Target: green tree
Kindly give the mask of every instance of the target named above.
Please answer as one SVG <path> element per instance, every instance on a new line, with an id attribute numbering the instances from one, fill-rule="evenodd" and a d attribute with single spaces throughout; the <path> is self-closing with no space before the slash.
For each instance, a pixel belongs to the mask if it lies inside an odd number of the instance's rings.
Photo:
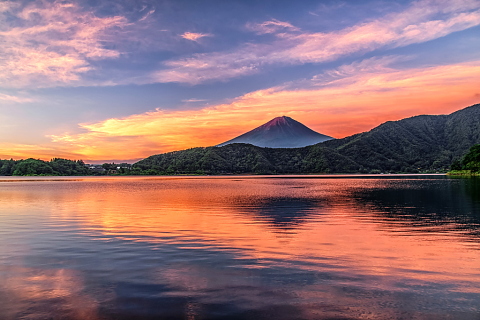
<path id="1" fill-rule="evenodd" d="M 1 175 L 9 176 L 12 175 L 17 161 L 16 161 L 12 159 L 8 160 L 1 160 L 0 172 L 0 176 Z"/>
<path id="2" fill-rule="evenodd" d="M 19 161 L 16 165 L 12 175 L 18 176 L 33 175 L 51 175 L 54 173 L 52 167 L 48 165 L 45 161 L 40 160 L 31 158 Z"/>
<path id="3" fill-rule="evenodd" d="M 462 161 L 463 169 L 466 170 L 470 170 L 473 172 L 479 172 L 480 170 L 480 144 L 479 144 L 472 146 L 469 151 L 464 157 Z"/>
<path id="4" fill-rule="evenodd" d="M 462 170 L 463 166 L 461 161 L 460 160 L 456 160 L 452 163 L 451 168 L 451 170 L 456 170 L 454 171 Z"/>

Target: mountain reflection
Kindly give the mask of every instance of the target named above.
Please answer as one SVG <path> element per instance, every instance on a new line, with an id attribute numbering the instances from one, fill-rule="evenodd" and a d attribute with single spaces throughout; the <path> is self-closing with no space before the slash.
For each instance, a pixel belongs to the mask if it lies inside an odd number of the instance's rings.
<path id="1" fill-rule="evenodd" d="M 472 177 L 472 178 L 466 180 L 465 188 L 464 188 L 466 195 L 470 197 L 475 203 L 480 204 L 480 178 L 476 177 Z"/>
<path id="2" fill-rule="evenodd" d="M 293 231 L 310 218 L 310 216 L 316 216 L 320 214 L 322 208 L 326 206 L 326 200 L 322 201 L 320 199 L 302 198 L 280 198 L 271 197 L 267 198 L 258 199 L 249 205 L 245 205 L 244 210 L 255 217 L 255 219 L 267 222 L 271 226 L 283 230 Z"/>
<path id="3" fill-rule="evenodd" d="M 441 183 L 437 180 L 425 181 L 387 181 L 379 187 L 360 189 L 352 191 L 352 196 L 356 201 L 358 206 L 363 207 L 380 214 L 385 218 L 382 222 L 395 221 L 402 222 L 405 229 L 411 232 L 426 232 L 435 230 L 440 231 L 462 231 L 470 235 L 480 236 L 480 179 L 462 179 L 460 180 L 453 180 L 449 183 Z M 394 228 L 399 228 L 397 223 Z"/>

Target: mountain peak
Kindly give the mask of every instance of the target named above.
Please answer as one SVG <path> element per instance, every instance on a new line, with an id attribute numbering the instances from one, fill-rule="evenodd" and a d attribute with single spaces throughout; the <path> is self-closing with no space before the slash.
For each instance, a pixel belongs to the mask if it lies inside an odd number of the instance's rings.
<path id="1" fill-rule="evenodd" d="M 270 127 L 277 126 L 288 125 L 294 121 L 296 121 L 291 118 L 286 116 L 280 116 L 282 117 L 277 117 L 269 121 L 263 125 L 261 126 Z"/>
<path id="2" fill-rule="evenodd" d="M 312 130 L 301 123 L 287 116 L 281 116 L 275 118 L 260 126 L 250 131 L 235 138 L 218 145 L 216 146 L 222 146 L 233 143 L 246 143 L 261 147 L 280 148 L 294 148 L 307 146 L 333 139 L 333 138 L 319 133 Z"/>

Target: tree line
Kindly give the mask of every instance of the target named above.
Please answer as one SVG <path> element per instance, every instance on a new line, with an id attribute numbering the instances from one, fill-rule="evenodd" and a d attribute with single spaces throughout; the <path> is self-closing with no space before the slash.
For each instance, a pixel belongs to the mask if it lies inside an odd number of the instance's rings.
<path id="1" fill-rule="evenodd" d="M 474 175 L 480 174 L 480 143 L 471 147 L 468 153 L 460 160 L 456 160 L 451 166 L 452 174 L 476 174 Z"/>
<path id="2" fill-rule="evenodd" d="M 70 160 L 59 158 L 55 158 L 48 161 L 39 160 L 39 159 L 28 158 L 23 160 L 0 160 L 0 175 L 14 176 L 45 175 L 51 176 L 54 175 L 89 175 L 93 173 L 91 171 L 82 160 Z"/>
<path id="3" fill-rule="evenodd" d="M 28 158 L 29 159 L 15 160 L 0 160 L 0 175 L 5 176 L 80 176 L 95 175 L 118 174 L 131 174 L 131 165 L 126 163 L 119 164 L 111 163 L 105 163 L 102 165 L 87 165 L 81 160 L 71 160 L 60 158 L 54 158 L 49 161 L 46 161 L 38 159 Z"/>
<path id="4" fill-rule="evenodd" d="M 371 169 L 327 148 L 317 145 L 303 148 L 287 149 L 262 148 L 247 144 L 232 144 L 222 147 L 194 148 L 149 157 L 132 165 L 125 163 L 120 164 L 108 163 L 101 165 L 87 165 L 81 160 L 72 160 L 57 158 L 47 161 L 31 158 L 23 160 L 0 160 L 0 175 L 9 176 L 70 176 L 103 175 L 170 175 L 187 174 L 192 175 L 215 174 L 268 174 L 333 173 L 337 172 L 346 173 L 382 173 L 381 169 Z M 469 152 L 460 159 L 453 162 L 450 169 L 453 174 L 480 174 L 480 143 L 470 148 Z"/>

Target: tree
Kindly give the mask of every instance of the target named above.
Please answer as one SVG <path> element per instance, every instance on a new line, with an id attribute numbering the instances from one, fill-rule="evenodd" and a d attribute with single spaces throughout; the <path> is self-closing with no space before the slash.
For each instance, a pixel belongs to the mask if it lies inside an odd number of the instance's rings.
<path id="1" fill-rule="evenodd" d="M 451 168 L 451 170 L 456 170 L 454 171 L 462 170 L 463 166 L 461 161 L 460 160 L 456 160 L 452 163 Z"/>
<path id="2" fill-rule="evenodd" d="M 480 170 L 480 144 L 479 144 L 472 146 L 469 151 L 464 157 L 462 161 L 463 169 L 466 170 L 470 170 L 473 172 L 479 172 Z"/>
<path id="3" fill-rule="evenodd" d="M 1 160 L 0 175 L 3 175 L 8 176 L 12 175 L 17 161 L 11 159 L 9 160 Z"/>
<path id="4" fill-rule="evenodd" d="M 15 169 L 12 174 L 16 176 L 35 175 L 51 175 L 54 173 L 52 168 L 46 162 L 36 159 L 31 158 L 19 161 L 19 163 L 15 165 Z"/>

